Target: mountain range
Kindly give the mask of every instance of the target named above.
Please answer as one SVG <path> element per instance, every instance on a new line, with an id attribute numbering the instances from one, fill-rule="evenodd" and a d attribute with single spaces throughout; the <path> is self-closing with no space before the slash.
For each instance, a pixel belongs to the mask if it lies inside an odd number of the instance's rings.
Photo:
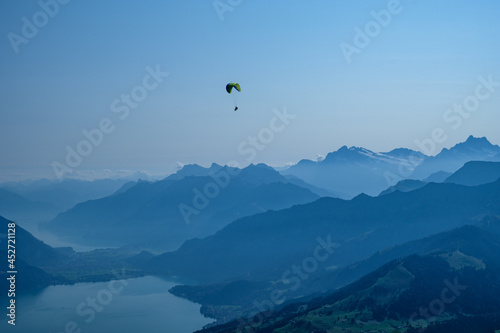
<path id="1" fill-rule="evenodd" d="M 472 161 L 464 164 L 464 166 L 450 176 L 446 178 L 445 182 L 459 184 L 469 186 L 475 186 L 484 184 L 489 183 L 495 181 L 500 178 L 500 162 L 490 162 L 476 161 Z"/>
<path id="2" fill-rule="evenodd" d="M 193 284 L 175 286 L 170 293 L 202 304 L 201 312 L 218 320 L 206 332 L 226 332 L 245 331 L 249 323 L 253 331 L 272 332 L 367 332 L 371 331 L 426 332 L 492 332 L 500 318 L 498 298 L 500 266 L 497 256 L 500 245 L 500 148 L 486 139 L 472 137 L 432 157 L 404 148 L 384 153 L 375 153 L 363 148 L 345 146 L 318 161 L 303 160 L 290 168 L 278 171 L 264 164 L 253 165 L 240 169 L 213 164 L 209 167 L 186 165 L 176 173 L 158 181 L 124 180 L 98 183 L 32 184 L 8 184 L 0 189 L 0 213 L 28 208 L 33 212 L 60 212 L 52 220 L 40 223 L 42 229 L 80 243 L 119 248 L 76 253 L 70 248 L 54 248 L 35 238 L 18 223 L 19 256 L 18 265 L 26 274 L 19 283 L 28 291 L 35 291 L 50 284 L 113 279 L 113 270 L 124 268 L 131 277 L 149 274 L 180 278 Z M 446 306 L 430 317 L 422 315 L 419 309 L 438 305 L 436 299 Z M 461 293 L 448 303 L 443 301 L 442 290 L 453 287 Z M 0 278 L 5 281 L 6 268 L 1 266 Z M 0 246 L 5 247 L 6 238 L 0 233 Z M 9 223 L 8 219 L 0 218 L 0 226 Z M 59 202 L 66 192 L 66 201 Z"/>
<path id="3" fill-rule="evenodd" d="M 262 164 L 249 166 L 243 169 L 218 166 L 214 164 L 209 169 L 196 166 L 186 166 L 175 174 L 160 181 L 129 183 L 125 184 L 111 196 L 95 200 L 90 200 L 79 204 L 43 225 L 45 229 L 59 235 L 72 238 L 79 242 L 99 244 L 107 246 L 122 246 L 132 244 L 157 251 L 173 250 L 190 238 L 208 236 L 238 218 L 266 211 L 270 209 L 282 209 L 297 204 L 314 201 L 320 197 L 312 191 L 323 191 L 294 178 L 286 178 L 271 168 Z"/>
<path id="4" fill-rule="evenodd" d="M 408 178 L 422 180 L 438 172 L 444 172 L 453 173 L 469 161 L 500 161 L 500 146 L 491 144 L 486 138 L 477 138 L 470 136 L 465 142 L 457 144 L 449 149 L 445 148 L 435 156 L 427 156 L 419 152 L 408 149 L 400 148 L 384 153 L 377 153 L 364 148 L 343 146 L 339 150 L 330 153 L 321 161 L 303 160 L 287 169 L 279 171 L 283 174 L 296 176 L 311 184 L 339 193 L 345 193 L 344 198 L 351 198 L 361 193 L 376 195 L 390 186 L 394 185 L 400 180 Z"/>
<path id="5" fill-rule="evenodd" d="M 34 201 L 28 199 L 18 194 L 2 188 L 0 188 L 0 214 L 12 220 L 23 221 L 29 223 L 34 223 L 50 219 L 55 217 L 59 211 L 56 207 L 51 204 L 46 202 Z"/>
<path id="6" fill-rule="evenodd" d="M 130 181 L 130 179 L 123 178 L 119 179 L 102 179 L 90 181 L 73 179 L 55 180 L 43 179 L 19 182 L 9 182 L 0 184 L 0 188 L 19 195 L 30 201 L 41 202 L 47 203 L 61 211 L 71 208 L 78 203 L 92 199 L 96 199 L 110 195 L 118 189 L 125 183 Z"/>
<path id="7" fill-rule="evenodd" d="M 463 166 L 466 162 L 473 161 L 500 161 L 500 146 L 491 144 L 485 137 L 477 138 L 469 136 L 467 140 L 454 146 L 449 149 L 445 148 L 438 154 L 427 158 L 420 164 L 416 166 L 411 178 L 418 179 L 423 179 L 438 171 L 450 172 L 454 172 Z"/>
<path id="8" fill-rule="evenodd" d="M 63 190 L 71 187 L 70 181 L 60 184 L 58 190 L 45 184 L 17 186 L 10 185 L 7 189 L 13 189 L 31 199 L 43 199 L 53 205 L 63 196 L 67 197 L 65 207 L 80 202 L 41 226 L 43 229 L 86 245 L 107 246 L 119 246 L 134 244 L 147 249 L 158 250 L 168 250 L 180 246 L 185 240 L 210 235 L 235 219 L 272 209 L 281 209 L 327 196 L 341 198 L 349 198 L 360 193 L 375 195 L 388 188 L 390 183 L 400 178 L 411 178 L 419 168 L 433 171 L 430 177 L 437 177 L 449 171 L 433 170 L 438 166 L 450 170 L 464 161 L 474 158 L 481 160 L 492 159 L 495 152 L 500 151 L 500 147 L 490 144 L 486 138 L 475 138 L 471 136 L 465 142 L 444 150 L 435 157 L 428 157 L 416 151 L 400 148 L 387 153 L 375 153 L 363 148 L 345 147 L 329 154 L 320 162 L 303 160 L 296 165 L 279 173 L 263 164 L 247 167 L 241 172 L 234 168 L 213 164 L 207 168 L 196 165 L 186 165 L 176 173 L 161 181 L 151 182 L 146 181 L 128 182 L 122 179 L 96 182 L 92 185 L 81 182 L 76 187 L 79 198 L 67 193 Z M 217 181 L 225 183 L 224 175 L 232 173 L 236 175 L 222 191 Z M 215 198 L 211 200 L 203 193 L 205 186 L 214 191 Z M 156 230 L 154 240 L 150 236 L 152 229 Z M 417 182 L 413 182 L 409 189 L 414 189 Z M 220 179 L 212 178 L 219 173 Z M 408 182 L 399 187 L 408 186 Z"/>
<path id="9" fill-rule="evenodd" d="M 299 258 L 307 257 L 318 244 L 330 243 L 336 248 L 325 262 L 326 266 L 343 266 L 362 259 L 383 248 L 451 229 L 469 223 L 471 219 L 484 214 L 500 214 L 500 180 L 493 183 L 472 187 L 447 183 L 430 183 L 419 189 L 408 192 L 397 192 L 377 197 L 362 195 L 348 201 L 332 198 L 322 198 L 313 202 L 278 211 L 272 211 L 240 219 L 227 226 L 212 236 L 202 239 L 191 240 L 183 244 L 177 251 L 163 254 L 153 260 L 151 266 L 164 273 L 184 276 L 203 282 L 223 281 L 233 279 L 250 278 L 256 280 L 280 278 L 282 273 Z"/>
<path id="10" fill-rule="evenodd" d="M 66 179 L 61 181 L 45 179 L 29 180 L 19 182 L 8 182 L 0 184 L 0 215 L 20 223 L 27 229 L 33 232 L 38 232 L 38 225 L 42 222 L 48 221 L 54 218 L 60 213 L 72 207 L 80 202 L 107 196 L 113 193 L 130 179 L 104 179 L 91 181 L 72 179 Z"/>
<path id="11" fill-rule="evenodd" d="M 467 186 L 448 183 L 429 183 L 418 189 L 407 192 L 400 191 L 377 197 L 359 196 L 349 201 L 331 198 L 323 198 L 311 203 L 276 212 L 269 212 L 237 220 L 214 235 L 201 240 L 188 241 L 178 251 L 163 254 L 152 259 L 146 266 L 153 267 L 152 272 L 187 277 L 198 280 L 199 284 L 191 286 L 178 286 L 171 291 L 175 294 L 203 304 L 202 312 L 223 322 L 235 316 L 247 316 L 255 310 L 255 303 L 269 298 L 270 293 L 276 289 L 282 290 L 288 301 L 309 295 L 320 294 L 352 282 L 389 261 L 416 253 L 424 254 L 454 239 L 456 233 L 447 234 L 446 231 L 468 224 L 483 224 L 482 229 L 488 229 L 487 217 L 500 214 L 500 180 L 491 183 L 475 186 Z M 473 169 L 467 165 L 455 173 L 459 175 L 470 175 L 470 170 L 493 177 L 495 168 L 491 168 L 489 163 L 475 162 Z M 321 244 L 329 244 L 332 252 L 321 262 L 313 260 L 315 251 Z M 464 235 L 463 229 L 457 234 Z"/>
<path id="12" fill-rule="evenodd" d="M 463 167 L 462 167 L 453 174 L 444 174 L 447 178 L 436 180 L 433 182 L 442 182 L 451 183 L 469 186 L 476 186 L 492 182 L 500 178 L 500 162 L 472 161 L 470 162 L 466 162 Z M 399 181 L 396 185 L 390 187 L 379 194 L 382 195 L 398 191 L 406 192 L 420 188 L 426 185 L 427 183 L 433 181 L 428 178 L 425 180 L 421 180 L 407 179 Z"/>
<path id="13" fill-rule="evenodd" d="M 381 264 L 376 269 L 353 282 L 324 296 L 288 302 L 278 306 L 263 302 L 259 312 L 254 314 L 252 318 L 241 318 L 226 324 L 205 329 L 201 332 L 240 332 L 251 328 L 253 332 L 411 332 L 495 332 L 500 322 L 499 280 L 500 266 L 497 255 L 500 248 L 500 218 L 492 217 L 477 226 L 466 226 L 394 248 L 387 251 L 399 253 L 400 257 Z M 360 264 L 376 260 L 373 256 Z M 386 256 L 384 252 L 374 256 Z M 351 270 L 358 269 L 352 265 Z"/>

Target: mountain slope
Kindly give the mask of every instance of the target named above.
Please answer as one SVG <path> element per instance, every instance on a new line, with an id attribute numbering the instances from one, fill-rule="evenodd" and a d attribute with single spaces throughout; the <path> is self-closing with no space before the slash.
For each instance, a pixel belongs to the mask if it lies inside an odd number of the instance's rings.
<path id="1" fill-rule="evenodd" d="M 433 173 L 429 176 L 427 178 L 423 179 L 423 181 L 428 182 L 433 182 L 440 183 L 445 181 L 446 179 L 447 178 L 453 174 L 450 172 L 443 171 L 439 171 L 434 173 Z"/>
<path id="2" fill-rule="evenodd" d="M 376 153 L 364 148 L 343 146 L 338 150 L 327 155 L 324 160 L 316 162 L 308 160 L 302 160 L 295 165 L 280 172 L 286 175 L 293 175 L 300 178 L 313 185 L 325 188 L 331 191 L 345 193 L 350 197 L 352 197 L 360 193 L 366 193 L 372 195 L 378 194 L 388 186 L 388 174 L 398 175 L 400 167 L 412 168 L 412 164 L 417 164 L 427 157 L 421 153 L 407 149 L 396 149 L 390 152 L 384 153 Z"/>
<path id="3" fill-rule="evenodd" d="M 186 177 L 191 176 L 208 176 L 215 173 L 224 167 L 215 163 L 213 163 L 209 168 L 205 168 L 196 164 L 191 164 L 185 165 L 179 170 L 174 174 L 167 177 L 167 179 L 174 180 L 179 180 Z M 231 168 L 234 170 L 236 168 Z"/>
<path id="4" fill-rule="evenodd" d="M 217 282 L 236 279 L 273 280 L 281 278 L 283 272 L 293 265 L 311 256 L 317 246 L 325 243 L 332 253 L 321 264 L 322 269 L 332 266 L 341 267 L 362 259 L 383 248 L 455 228 L 468 223 L 471 219 L 484 214 L 500 214 L 500 181 L 496 182 L 475 187 L 469 187 L 452 184 L 441 184 L 431 183 L 419 189 L 409 192 L 396 192 L 378 197 L 359 196 L 349 201 L 329 198 L 323 198 L 311 203 L 298 206 L 276 212 L 269 212 L 237 220 L 214 235 L 201 240 L 192 240 L 185 243 L 178 251 L 164 254 L 154 259 L 150 264 L 158 272 L 189 277 L 205 283 Z"/>
<path id="5" fill-rule="evenodd" d="M 473 161 L 500 161 L 497 156 L 500 154 L 500 146 L 491 144 L 485 137 L 477 138 L 470 136 L 465 142 L 456 145 L 449 149 L 444 148 L 439 154 L 428 158 L 415 168 L 411 178 L 419 179 L 423 179 L 434 173 L 439 171 L 454 172 L 463 166 L 466 162 Z"/>
<path id="6" fill-rule="evenodd" d="M 255 315 L 254 319 L 240 319 L 227 324 L 207 329 L 203 332 L 229 332 L 244 331 L 250 324 L 253 332 L 341 332 L 347 330 L 351 332 L 384 331 L 413 332 L 492 332 L 500 327 L 500 281 L 498 277 L 500 273 L 500 261 L 497 254 L 500 249 L 500 233 L 491 234 L 476 227 L 469 226 L 439 235 L 442 243 L 438 244 L 435 239 L 426 239 L 427 245 L 434 242 L 425 255 L 412 255 L 392 261 L 366 275 L 357 281 L 325 297 L 282 306 L 278 311 L 266 304 L 262 309 L 268 311 Z"/>
<path id="7" fill-rule="evenodd" d="M 23 259 L 16 259 L 16 270 L 23 273 L 16 275 L 16 285 L 17 295 L 34 292 L 61 281 L 58 279 L 39 268 L 28 264 Z M 6 267 L 0 267 L 0 288 L 6 292 L 0 294 L 0 299 L 7 296 L 7 291 L 9 291 L 9 279 L 10 274 L 7 273 L 8 269 L 7 264 L 1 264 Z M 0 255 L 3 258 L 7 258 L 8 252 L 0 249 Z M 4 263 L 7 263 L 6 259 Z"/>
<path id="8" fill-rule="evenodd" d="M 9 243 L 15 246 L 15 254 L 14 269 L 20 273 L 16 275 L 16 285 L 17 293 L 21 294 L 35 291 L 54 283 L 60 282 L 65 279 L 57 278 L 47 272 L 40 267 L 47 266 L 45 267 L 61 266 L 68 262 L 68 258 L 60 253 L 56 250 L 37 239 L 24 229 L 16 224 L 14 233 L 15 237 L 15 243 Z M 13 222 L 0 216 L 0 227 L 2 231 L 0 234 L 0 254 L 4 259 L 0 265 L 0 288 L 5 291 L 9 290 L 7 277 L 9 277 L 8 271 L 14 270 L 8 267 L 9 263 L 7 260 L 8 238 L 8 233 L 9 225 Z M 7 296 L 7 294 L 2 293 L 1 297 Z"/>
<path id="9" fill-rule="evenodd" d="M 0 188 L 0 214 L 9 218 L 9 219 L 31 224 L 55 217 L 58 212 L 57 208 L 49 203 L 29 200 L 20 195 L 5 189 Z"/>
<path id="10" fill-rule="evenodd" d="M 384 195 L 397 191 L 406 192 L 421 188 L 427 184 L 427 182 L 416 180 L 409 179 L 405 179 L 398 182 L 396 185 L 392 186 L 385 190 L 380 193 L 379 195 Z"/>
<path id="11" fill-rule="evenodd" d="M 229 318 L 247 317 L 256 311 L 256 304 L 269 298 L 273 290 L 279 289 L 282 293 L 280 299 L 285 302 L 293 301 L 299 297 L 311 298 L 311 295 L 324 295 L 348 284 L 353 282 L 393 260 L 415 254 L 424 255 L 446 251 L 454 251 L 468 246 L 471 241 L 484 234 L 491 234 L 500 239 L 500 218 L 493 216 L 489 216 L 477 222 L 475 226 L 466 226 L 381 250 L 365 259 L 346 266 L 324 270 L 319 270 L 312 272 L 298 284 L 294 280 L 291 287 L 282 279 L 275 281 L 256 281 L 244 280 L 208 285 L 176 286 L 170 292 L 176 295 L 204 305 L 200 308 L 203 314 L 217 318 L 221 322 L 225 322 Z M 236 287 L 239 292 L 233 292 Z M 299 286 L 296 289 L 293 285 Z M 278 307 L 278 303 L 273 305 Z"/>
<path id="12" fill-rule="evenodd" d="M 30 265 L 39 267 L 60 265 L 65 263 L 68 258 L 50 246 L 39 240 L 23 228 L 16 224 L 16 230 L 15 234 L 16 242 L 15 246 L 16 248 L 16 258 L 23 260 Z M 0 249 L 7 249 L 7 225 L 13 221 L 11 221 L 0 216 L 0 225 L 2 232 L 0 235 Z"/>
<path id="13" fill-rule="evenodd" d="M 45 225 L 47 229 L 57 234 L 73 238 L 80 242 L 91 242 L 107 245 L 116 245 L 139 244 L 145 247 L 164 251 L 174 249 L 190 238 L 206 236 L 220 229 L 235 219 L 272 209 L 282 209 L 290 206 L 315 200 L 319 197 L 307 189 L 289 183 L 286 179 L 273 169 L 264 165 L 252 165 L 244 169 L 239 169 L 224 167 L 218 168 L 216 173 L 205 170 L 209 176 L 190 176 L 188 172 L 180 172 L 179 175 L 155 182 L 141 182 L 105 198 L 84 202 L 61 214 Z M 199 174 L 202 170 L 196 168 Z"/>
<path id="14" fill-rule="evenodd" d="M 500 162 L 475 161 L 471 161 L 466 163 L 457 171 L 451 174 L 443 172 L 435 173 L 434 176 L 435 182 L 443 182 L 469 186 L 475 186 L 485 184 L 496 181 L 500 178 Z M 423 187 L 427 183 L 432 181 L 433 178 L 427 178 L 431 180 L 424 181 L 409 179 L 399 181 L 396 185 L 392 186 L 380 193 L 381 196 L 396 191 L 400 191 L 405 192 L 414 190 Z M 447 176 L 443 179 L 441 176 Z"/>
<path id="15" fill-rule="evenodd" d="M 0 187 L 23 196 L 29 200 L 47 203 L 57 208 L 59 212 L 71 208 L 77 203 L 110 195 L 128 181 L 127 179 L 106 179 L 90 181 L 71 179 L 67 179 L 60 181 L 54 180 L 43 179 L 34 181 L 14 182 L 1 184 Z"/>
<path id="16" fill-rule="evenodd" d="M 488 183 L 493 182 L 500 178 L 500 162 L 471 161 L 466 163 L 465 165 L 453 174 L 448 177 L 444 182 L 458 184 L 470 186 L 474 186 Z"/>
<path id="17" fill-rule="evenodd" d="M 449 149 L 443 149 L 438 155 L 429 157 L 419 152 L 408 149 L 400 148 L 386 153 L 376 153 L 365 148 L 344 146 L 334 152 L 329 153 L 322 161 L 301 160 L 295 165 L 280 172 L 285 175 L 293 175 L 302 179 L 311 184 L 327 189 L 332 192 L 345 193 L 350 198 L 361 193 L 376 195 L 398 181 L 407 178 L 436 182 L 444 180 L 445 173 L 452 173 L 456 171 L 469 161 L 500 161 L 500 147 L 492 144 L 485 138 L 476 138 L 471 136 L 464 142 L 460 143 Z"/>

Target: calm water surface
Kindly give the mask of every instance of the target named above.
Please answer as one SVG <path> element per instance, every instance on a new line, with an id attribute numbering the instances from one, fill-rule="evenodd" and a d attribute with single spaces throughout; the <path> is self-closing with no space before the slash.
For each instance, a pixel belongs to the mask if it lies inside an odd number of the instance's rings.
<path id="1" fill-rule="evenodd" d="M 193 332 L 214 320 L 202 317 L 199 311 L 200 305 L 174 296 L 167 291 L 177 283 L 148 275 L 147 277 L 99 283 L 83 283 L 67 286 L 52 286 L 45 289 L 35 296 L 22 296 L 16 298 L 17 314 L 15 328 L 7 324 L 7 309 L 2 304 L 0 332 L 32 333 L 36 332 L 59 333 L 108 333 L 112 332 L 129 333 L 165 333 L 170 332 L 174 333 Z"/>

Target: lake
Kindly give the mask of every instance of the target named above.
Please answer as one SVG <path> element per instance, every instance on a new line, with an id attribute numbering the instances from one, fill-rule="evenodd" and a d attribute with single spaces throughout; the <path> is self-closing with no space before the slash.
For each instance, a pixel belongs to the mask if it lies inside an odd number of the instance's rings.
<path id="1" fill-rule="evenodd" d="M 149 276 L 138 278 L 95 283 L 80 283 L 73 285 L 66 285 L 50 286 L 34 296 L 20 296 L 16 298 L 17 314 L 15 327 L 7 324 L 6 309 L 2 305 L 0 332 L 31 333 L 35 332 L 60 333 L 107 333 L 111 332 L 130 333 L 142 332 L 153 333 L 175 333 L 192 332 L 201 328 L 214 320 L 202 316 L 199 311 L 201 305 L 176 297 L 167 291 L 177 284 L 158 277 Z"/>

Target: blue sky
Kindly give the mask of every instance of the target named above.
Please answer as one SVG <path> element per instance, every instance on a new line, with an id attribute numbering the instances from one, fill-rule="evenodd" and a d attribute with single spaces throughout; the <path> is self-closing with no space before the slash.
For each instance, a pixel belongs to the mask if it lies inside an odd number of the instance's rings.
<path id="1" fill-rule="evenodd" d="M 485 0 L 479 5 L 470 1 L 394 1 L 268 1 L 260 0 L 180 1 L 71 1 L 62 5 L 55 0 L 27 1 L 5 0 L 0 3 L 0 95 L 2 102 L 0 113 L 0 180 L 45 176 L 54 177 L 53 164 L 57 162 L 76 173 L 88 170 L 140 170 L 155 173 L 168 173 L 175 170 L 177 163 L 225 164 L 233 159 L 241 165 L 249 162 L 281 165 L 333 151 L 344 145 L 362 146 L 375 151 L 387 151 L 397 147 L 419 148 L 415 141 L 429 139 L 436 128 L 442 128 L 447 138 L 437 143 L 433 154 L 466 139 L 468 135 L 485 136 L 493 143 L 500 144 L 500 87 L 496 87 L 467 116 L 453 122 L 442 119 L 447 110 L 473 96 L 481 83 L 478 77 L 500 81 L 499 1 Z M 112 110 L 111 103 L 141 86 L 148 72 L 147 68 L 168 72 L 155 86 L 123 120 Z M 102 119 L 109 119 L 114 130 L 102 137 L 89 153 L 71 167 L 66 161 L 68 147 L 76 151 L 80 142 L 87 139 L 81 131 L 97 129 Z M 249 136 L 264 135 L 278 109 L 295 116 L 281 131 L 273 133 L 253 156 L 241 154 L 242 148 L 249 148 Z M 347 62 L 341 48 L 342 42 L 355 47 L 356 27 L 366 33 L 366 27 L 376 27 L 367 45 L 358 49 Z M 239 110 L 233 113 L 233 99 L 223 88 L 230 81 L 240 82 L 243 91 L 236 97 Z M 12 42 L 13 34 L 22 38 L 26 20 L 32 24 L 38 19 L 38 32 L 16 45 Z M 375 21 L 372 12 L 391 14 L 384 27 Z M 54 11 L 52 16 L 41 13 L 44 6 Z M 215 4 L 231 10 L 218 13 Z"/>

